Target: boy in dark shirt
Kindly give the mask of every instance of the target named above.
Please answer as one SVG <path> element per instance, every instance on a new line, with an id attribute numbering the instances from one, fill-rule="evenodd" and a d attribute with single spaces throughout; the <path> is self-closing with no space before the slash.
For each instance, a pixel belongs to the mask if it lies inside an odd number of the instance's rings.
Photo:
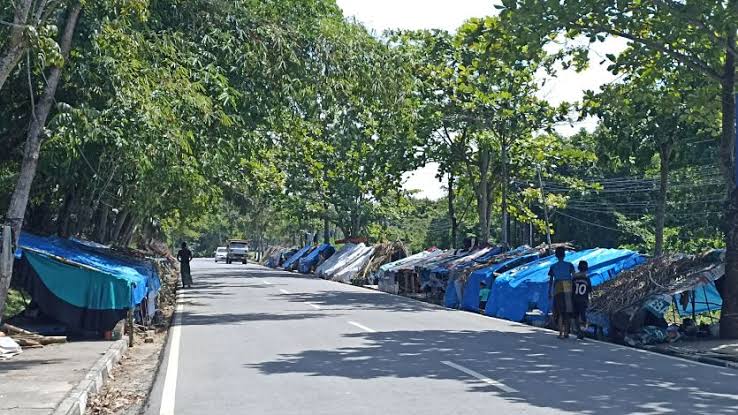
<path id="1" fill-rule="evenodd" d="M 588 275 L 588 263 L 585 261 L 580 261 L 578 265 L 578 271 L 573 276 L 573 290 L 572 299 L 574 311 L 574 319 L 577 336 L 580 340 L 584 338 L 584 332 L 581 326 L 583 322 L 586 326 L 586 313 L 589 303 L 589 295 L 591 291 L 591 281 Z"/>

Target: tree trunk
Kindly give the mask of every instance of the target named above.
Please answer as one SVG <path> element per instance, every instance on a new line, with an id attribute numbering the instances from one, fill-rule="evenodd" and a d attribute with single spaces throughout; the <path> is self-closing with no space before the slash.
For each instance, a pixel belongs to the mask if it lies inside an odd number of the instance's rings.
<path id="1" fill-rule="evenodd" d="M 103 205 L 99 210 L 97 225 L 96 223 L 94 238 L 100 243 L 106 243 L 104 242 L 107 238 L 107 231 L 109 208 Z"/>
<path id="2" fill-rule="evenodd" d="M 655 222 L 655 237 L 654 256 L 658 257 L 663 254 L 665 217 L 669 180 L 668 178 L 670 169 L 670 159 L 672 151 L 672 143 L 661 143 L 659 150 L 660 156 L 660 185 Z"/>
<path id="3" fill-rule="evenodd" d="M 104 242 L 117 241 L 121 234 L 124 225 L 129 215 L 129 211 L 125 210 L 121 210 L 116 215 L 113 229 L 109 236 L 108 240 Z"/>
<path id="4" fill-rule="evenodd" d="M 484 243 L 488 241 L 490 233 L 489 216 L 490 209 L 489 208 L 489 179 L 488 175 L 490 163 L 490 155 L 489 150 L 480 148 L 478 164 L 480 177 L 477 190 L 477 200 L 479 223 L 479 232 L 478 239 Z"/>
<path id="5" fill-rule="evenodd" d="M 455 177 L 453 173 L 449 171 L 448 180 L 448 212 L 450 224 L 450 236 L 451 242 L 450 246 L 453 250 L 457 247 L 458 241 L 458 223 L 456 215 L 455 206 Z"/>
<path id="6" fill-rule="evenodd" d="M 328 209 L 328 205 L 324 203 L 323 208 L 324 208 L 323 219 L 324 223 L 323 224 L 324 229 L 323 230 L 323 241 L 326 245 L 330 243 L 330 235 Z"/>
<path id="7" fill-rule="evenodd" d="M 27 24 L 30 11 L 33 1 L 31 0 L 21 0 L 15 7 L 13 26 L 11 27 L 7 45 L 5 50 L 0 58 L 0 91 L 10 75 L 21 59 L 27 46 L 24 36 L 24 32 Z"/>
<path id="8" fill-rule="evenodd" d="M 726 53 L 722 91 L 722 128 L 721 161 L 728 188 L 729 200 L 724 219 L 724 225 L 726 241 L 726 252 L 725 275 L 721 284 L 721 294 L 723 302 L 720 324 L 720 333 L 722 338 L 729 339 L 738 339 L 738 192 L 736 178 L 735 144 L 736 140 L 736 100 L 735 96 L 736 76 L 736 65 L 735 58 L 731 53 Z M 734 46 L 736 42 L 735 30 L 728 31 L 728 44 Z"/>
<path id="9" fill-rule="evenodd" d="M 502 244 L 507 247 L 509 244 L 509 225 L 508 202 L 508 184 L 509 180 L 508 163 L 508 147 L 507 143 L 503 138 L 501 142 L 502 178 L 502 201 L 501 205 L 502 215 L 502 222 L 501 226 L 502 230 L 501 234 Z"/>
<path id="10" fill-rule="evenodd" d="M 8 208 L 7 217 L 15 233 L 16 245 L 21 230 L 33 180 L 37 169 L 40 148 L 43 137 L 42 133 L 53 104 L 55 95 L 61 76 L 61 67 L 53 67 L 47 79 L 47 84 L 42 97 L 35 109 L 35 115 L 32 119 L 27 136 L 21 168 L 18 180 Z M 67 57 L 71 48 L 73 35 L 82 6 L 78 3 L 69 9 L 64 31 L 60 43 L 62 56 Z M 0 298 L 0 302 L 5 300 Z"/>
<path id="11" fill-rule="evenodd" d="M 27 136 L 21 170 L 9 206 L 6 216 L 13 231 L 14 245 L 17 246 L 19 239 L 32 184 L 37 168 L 42 137 L 42 133 L 52 106 L 57 87 L 59 83 L 61 74 L 61 68 L 56 67 L 51 70 L 42 98 L 35 109 L 35 115 L 32 119 Z M 69 11 L 65 27 L 60 44 L 62 56 L 67 57 L 71 48 L 72 39 L 81 8 L 81 4 L 77 3 Z M 0 308 L 4 308 L 12 272 L 0 272 Z"/>

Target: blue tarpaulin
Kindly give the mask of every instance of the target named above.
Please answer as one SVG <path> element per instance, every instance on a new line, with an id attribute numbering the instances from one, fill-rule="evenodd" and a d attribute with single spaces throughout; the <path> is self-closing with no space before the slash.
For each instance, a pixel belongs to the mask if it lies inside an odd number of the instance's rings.
<path id="1" fill-rule="evenodd" d="M 290 257 L 283 263 L 283 268 L 286 270 L 290 270 L 294 268 L 294 267 L 298 265 L 298 261 L 309 253 L 313 249 L 313 245 L 307 245 L 295 253 Z"/>
<path id="2" fill-rule="evenodd" d="M 533 261 L 539 258 L 539 253 L 534 253 L 511 258 L 499 263 L 477 270 L 470 274 L 463 291 L 463 298 L 461 308 L 468 311 L 479 312 L 479 300 L 480 284 L 483 283 L 487 287 L 491 287 L 495 274 L 504 272 Z"/>
<path id="3" fill-rule="evenodd" d="M 307 255 L 299 260 L 299 264 L 298 268 L 299 272 L 304 273 L 309 273 L 313 268 L 319 262 L 321 255 L 327 258 L 335 253 L 335 248 L 329 244 L 322 244 L 312 251 Z"/>
<path id="4" fill-rule="evenodd" d="M 52 269 L 71 269 L 76 264 L 81 265 L 101 279 L 118 281 L 110 287 L 123 285 L 129 287 L 129 293 L 115 292 L 116 306 L 104 301 L 92 307 L 98 309 L 119 308 L 122 297 L 129 298 L 126 307 L 139 304 L 146 297 L 149 292 L 158 292 L 161 286 L 159 277 L 153 264 L 148 260 L 125 257 L 99 245 L 94 245 L 57 237 L 44 237 L 23 233 L 20 238 L 18 251 L 16 255 L 19 259 L 24 250 L 38 255 L 29 256 L 29 261 L 44 282 L 48 285 L 66 274 L 62 271 L 56 271 Z M 74 292 L 78 287 L 70 286 L 69 292 Z M 59 287 L 66 286 L 55 282 L 53 285 Z M 88 308 L 91 304 L 77 304 Z M 43 266 L 43 272 L 38 271 Z"/>
<path id="5" fill-rule="evenodd" d="M 549 280 L 548 271 L 551 265 L 557 261 L 555 257 L 551 256 L 511 270 L 499 276 L 494 282 L 486 307 L 485 314 L 514 321 L 522 321 L 527 311 L 531 308 L 537 308 L 547 314 L 551 309 L 549 298 Z M 594 287 L 612 278 L 620 272 L 643 263 L 645 260 L 643 256 L 633 251 L 614 249 L 601 249 L 597 248 L 578 252 L 568 252 L 565 260 L 576 264 L 583 259 L 589 263 L 589 275 Z"/>
<path id="6" fill-rule="evenodd" d="M 460 304 L 460 296 L 463 289 L 462 283 L 457 280 L 458 273 L 476 265 L 482 264 L 487 262 L 504 251 L 503 247 L 493 247 L 472 253 L 467 257 L 462 258 L 445 266 L 436 267 L 433 272 L 433 277 L 441 281 L 448 279 L 444 296 L 444 306 L 451 308 L 458 308 Z"/>

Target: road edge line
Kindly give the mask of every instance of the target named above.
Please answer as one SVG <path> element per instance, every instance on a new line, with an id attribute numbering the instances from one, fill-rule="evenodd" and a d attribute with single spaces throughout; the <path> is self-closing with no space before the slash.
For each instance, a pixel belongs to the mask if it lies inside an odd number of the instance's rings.
<path id="1" fill-rule="evenodd" d="M 160 407 L 158 413 L 161 415 L 173 415 L 176 401 L 176 388 L 178 375 L 179 349 L 181 341 L 181 320 L 184 307 L 185 294 L 183 290 L 177 294 L 177 304 L 175 308 L 174 315 L 168 336 L 168 348 L 166 372 L 162 389 L 162 393 Z"/>

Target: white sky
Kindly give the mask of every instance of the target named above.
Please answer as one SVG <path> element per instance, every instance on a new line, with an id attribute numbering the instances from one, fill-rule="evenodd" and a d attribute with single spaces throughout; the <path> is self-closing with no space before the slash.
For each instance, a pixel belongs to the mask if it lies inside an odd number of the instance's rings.
<path id="1" fill-rule="evenodd" d="M 497 14 L 493 5 L 498 1 L 490 0 L 337 0 L 338 5 L 342 8 L 346 16 L 353 17 L 378 33 L 388 29 L 430 29 L 435 28 L 455 31 L 467 18 Z M 572 102 L 579 100 L 582 96 L 583 91 L 590 89 L 595 90 L 601 85 L 613 81 L 615 77 L 606 70 L 607 64 L 601 65 L 606 53 L 617 53 L 625 48 L 625 42 L 620 39 L 610 39 L 604 43 L 595 45 L 591 54 L 590 68 L 582 73 L 571 71 L 561 71 L 556 79 L 548 81 L 539 95 L 555 105 L 565 101 Z M 406 175 L 405 189 L 418 191 L 417 196 L 438 199 L 445 196 L 443 185 L 436 177 L 438 165 L 430 164 L 425 167 Z M 592 129 L 595 125 L 595 119 L 572 126 L 561 126 L 558 131 L 563 134 L 571 134 L 582 128 Z"/>

